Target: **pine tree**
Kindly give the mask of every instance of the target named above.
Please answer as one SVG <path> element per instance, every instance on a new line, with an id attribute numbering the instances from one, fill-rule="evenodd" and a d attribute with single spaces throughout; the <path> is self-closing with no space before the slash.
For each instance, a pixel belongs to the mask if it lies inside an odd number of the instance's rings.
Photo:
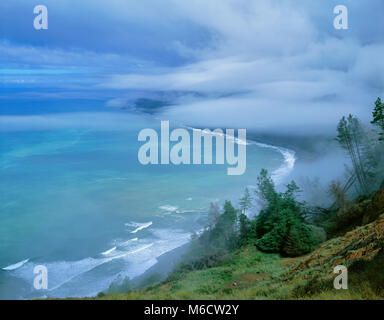
<path id="1" fill-rule="evenodd" d="M 310 226 L 303 224 L 293 224 L 289 229 L 285 242 L 282 248 L 282 254 L 292 257 L 303 255 L 308 253 L 315 249 L 319 242 L 314 235 L 314 233 Z"/>
<path id="2" fill-rule="evenodd" d="M 383 104 L 380 97 L 376 100 L 375 105 L 375 107 L 373 113 L 373 121 L 372 119 L 371 123 L 377 126 L 381 129 L 381 132 L 378 134 L 380 135 L 379 139 L 380 141 L 384 141 L 384 102 Z"/>
<path id="3" fill-rule="evenodd" d="M 251 226 L 251 222 L 245 214 L 240 214 L 239 217 L 239 239 L 240 245 L 242 245 L 246 244 L 249 236 L 249 231 Z"/>
<path id="4" fill-rule="evenodd" d="M 237 219 L 237 213 L 236 209 L 232 206 L 231 202 L 227 200 L 224 205 L 224 211 L 216 225 L 216 227 L 218 230 L 224 237 L 227 248 L 232 249 L 237 245 L 237 229 L 236 225 Z"/>
<path id="5" fill-rule="evenodd" d="M 269 175 L 268 176 L 268 172 L 266 169 L 262 169 L 257 179 L 257 189 L 255 192 L 258 199 L 263 205 L 267 204 L 269 205 L 273 204 L 277 197 L 277 195 L 273 181 Z"/>
<path id="6" fill-rule="evenodd" d="M 211 201 L 210 206 L 208 213 L 208 228 L 211 229 L 214 227 L 219 219 L 220 215 L 220 209 L 218 204 L 216 203 L 212 203 Z"/>
<path id="7" fill-rule="evenodd" d="M 290 255 L 298 255 L 306 253 L 310 251 L 320 242 L 315 235 L 309 224 L 305 220 L 305 209 L 304 204 L 295 199 L 300 190 L 294 181 L 287 185 L 285 193 L 280 193 L 276 192 L 270 179 L 266 171 L 262 171 L 261 175 L 258 180 L 259 189 L 258 194 L 265 195 L 264 198 L 268 199 L 264 208 L 257 217 L 255 227 L 254 223 L 250 223 L 248 242 L 253 243 L 262 251 L 280 253 L 284 253 Z M 295 229 L 290 230 L 294 225 Z"/>
<path id="8" fill-rule="evenodd" d="M 243 197 L 240 199 L 239 203 L 241 212 L 244 214 L 252 207 L 252 198 L 247 187 L 246 186 Z"/>
<path id="9" fill-rule="evenodd" d="M 339 143 L 348 153 L 352 162 L 354 173 L 358 181 L 362 192 L 365 194 L 369 193 L 367 178 L 367 174 L 363 157 L 363 144 L 365 133 L 362 128 L 358 119 L 349 114 L 348 118 L 342 117 L 337 127 L 338 135 L 336 139 Z"/>

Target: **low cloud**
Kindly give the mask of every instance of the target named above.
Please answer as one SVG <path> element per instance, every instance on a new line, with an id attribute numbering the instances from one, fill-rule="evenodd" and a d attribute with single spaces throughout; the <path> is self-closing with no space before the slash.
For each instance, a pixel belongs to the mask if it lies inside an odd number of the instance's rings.
<path id="1" fill-rule="evenodd" d="M 214 126 L 245 127 L 257 130 L 308 133 L 325 133 L 334 130 L 337 121 L 343 114 L 354 113 L 367 121 L 374 99 L 384 93 L 384 64 L 380 58 L 384 53 L 383 37 L 367 33 L 378 31 L 363 26 L 365 19 L 371 19 L 377 9 L 384 6 L 376 1 L 372 1 L 369 8 L 364 8 L 362 16 L 355 17 L 357 21 L 351 21 L 351 31 L 337 31 L 333 29 L 332 20 L 334 16 L 330 4 L 325 5 L 295 4 L 291 1 L 278 2 L 272 1 L 223 1 L 206 4 L 198 2 L 175 4 L 188 19 L 208 29 L 217 36 L 213 50 L 195 51 L 196 62 L 184 66 L 143 74 L 134 73 L 113 75 L 103 86 L 117 89 L 179 91 L 204 93 L 201 99 L 192 103 L 180 101 L 177 105 L 164 111 L 163 117 L 202 126 Z M 360 31 L 355 30 L 353 23 L 363 27 Z M 358 6 L 351 4 L 351 9 L 358 10 Z"/>
<path id="2" fill-rule="evenodd" d="M 5 18 L 4 25 L 9 26 L 16 24 L 15 28 L 8 27 L 0 45 L 2 65 L 19 65 L 33 67 L 98 68 L 101 72 L 92 76 L 94 80 L 84 79 L 96 90 L 114 92 L 108 98 L 107 106 L 125 106 L 129 99 L 125 97 L 136 90 L 142 92 L 144 98 L 148 92 L 169 93 L 174 99 L 171 107 L 163 109 L 162 118 L 204 126 L 246 127 L 257 130 L 307 133 L 330 132 L 343 114 L 354 113 L 367 121 L 374 100 L 380 95 L 384 95 L 384 49 L 384 21 L 381 17 L 384 7 L 383 0 L 356 1 L 344 0 L 349 12 L 349 30 L 335 30 L 333 26 L 335 1 L 330 0 L 318 1 L 296 0 L 214 0 L 208 1 L 149 0 L 145 2 L 116 0 L 107 1 L 95 0 L 57 2 L 48 0 L 50 26 L 46 33 L 36 33 L 31 27 L 30 12 L 15 9 L 25 7 L 27 0 L 17 0 L 3 6 L 10 12 Z"/>

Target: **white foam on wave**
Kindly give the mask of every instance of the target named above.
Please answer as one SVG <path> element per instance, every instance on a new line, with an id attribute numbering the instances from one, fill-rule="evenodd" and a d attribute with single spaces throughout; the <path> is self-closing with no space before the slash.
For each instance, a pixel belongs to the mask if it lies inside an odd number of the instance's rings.
<path id="1" fill-rule="evenodd" d="M 277 169 L 272 172 L 271 177 L 276 184 L 280 184 L 285 177 L 290 174 L 294 167 L 296 160 L 295 152 L 286 148 L 271 145 L 251 140 L 243 140 L 227 134 L 225 133 L 220 133 L 212 131 L 211 130 L 211 134 L 220 136 L 224 135 L 228 139 L 232 139 L 235 143 L 243 145 L 256 145 L 260 147 L 272 149 L 278 151 L 284 158 L 284 163 Z M 195 131 L 203 131 L 200 129 L 187 126 L 183 126 L 186 128 Z"/>
<path id="2" fill-rule="evenodd" d="M 120 259 L 126 256 L 129 253 L 122 253 L 111 257 L 100 259 L 90 258 L 86 258 L 78 261 L 70 262 L 65 261 L 61 262 L 53 263 L 51 268 L 49 263 L 46 268 L 49 270 L 55 270 L 58 276 L 66 275 L 67 277 L 56 282 L 57 284 L 49 288 L 49 292 L 55 290 L 61 287 L 65 284 L 71 281 L 77 277 L 90 271 L 94 269 L 99 266 L 117 259 Z M 62 272 L 58 271 L 58 269 L 62 269 Z M 61 263 L 60 267 L 57 266 Z M 50 280 L 52 283 L 51 278 L 53 277 L 50 277 Z"/>
<path id="3" fill-rule="evenodd" d="M 137 249 L 133 250 L 127 253 L 130 254 L 134 254 L 140 252 L 153 246 L 154 244 L 155 243 L 151 243 L 149 244 L 144 246 Z"/>
<path id="4" fill-rule="evenodd" d="M 219 136 L 223 136 L 227 139 L 233 140 L 236 144 L 243 145 L 247 145 L 250 143 L 246 140 L 243 140 L 233 136 L 226 134 L 224 130 L 222 131 L 224 132 L 218 132 L 213 130 L 207 129 L 202 130 L 204 129 L 195 128 L 188 126 L 182 125 L 182 127 L 183 127 L 190 130 L 203 133 L 203 130 L 206 135 Z"/>
<path id="5" fill-rule="evenodd" d="M 275 183 L 278 184 L 282 181 L 284 177 L 288 176 L 292 171 L 294 167 L 296 160 L 295 154 L 292 150 L 282 149 L 280 147 L 280 151 L 284 158 L 284 164 L 273 172 L 272 174 L 272 178 Z"/>
<path id="6" fill-rule="evenodd" d="M 113 252 L 118 248 L 116 246 L 106 251 L 101 253 L 103 255 L 108 255 Z"/>
<path id="7" fill-rule="evenodd" d="M 19 262 L 8 266 L 3 268 L 2 269 L 6 271 L 12 271 L 17 269 L 21 267 L 29 261 L 29 259 L 24 259 L 26 260 L 23 260 Z"/>
<path id="8" fill-rule="evenodd" d="M 60 290 L 64 289 L 63 286 L 72 282 L 76 279 L 77 283 L 81 276 L 106 263 L 120 259 L 126 259 L 134 261 L 136 256 L 141 254 L 154 245 L 154 243 L 148 243 L 150 244 L 141 245 L 127 251 L 120 251 L 114 248 L 107 251 L 105 253 L 109 251 L 108 255 L 114 251 L 115 255 L 103 258 L 96 258 L 90 257 L 75 261 L 59 261 L 46 263 L 42 262 L 41 264 L 45 265 L 50 272 L 49 279 L 49 286 L 48 290 L 52 296 L 66 296 L 61 294 L 60 295 Z M 13 276 L 26 280 L 29 283 L 33 283 L 33 279 L 34 275 L 33 270 L 36 264 L 32 263 L 28 264 L 24 268 L 20 268 L 21 262 L 11 266 L 13 271 Z M 152 256 L 148 251 L 144 256 L 146 261 L 148 256 Z M 138 257 L 139 262 L 144 260 L 138 256 Z M 104 290 L 106 288 L 100 288 L 100 290 Z M 75 296 L 72 292 L 71 296 Z"/>
<path id="9" fill-rule="evenodd" d="M 258 142 L 251 140 L 243 140 L 227 134 L 225 133 L 220 133 L 212 132 L 213 135 L 217 135 L 221 136 L 224 135 L 228 139 L 234 140 L 235 143 L 241 145 L 256 145 L 260 147 L 272 149 L 278 151 L 284 158 L 284 163 L 277 169 L 272 172 L 271 177 L 276 184 L 280 184 L 282 182 L 283 178 L 290 174 L 294 167 L 296 160 L 295 152 L 286 148 L 276 146 Z M 202 129 L 191 128 L 193 127 L 186 127 L 189 129 L 196 130 L 200 130 Z"/>
<path id="10" fill-rule="evenodd" d="M 191 233 L 176 229 L 154 229 L 153 232 L 154 235 L 157 239 L 154 244 L 154 249 L 156 249 L 156 257 L 157 257 L 163 254 L 181 246 L 188 242 L 191 238 Z"/>
<path id="11" fill-rule="evenodd" d="M 294 151 L 281 147 L 266 144 L 254 141 L 250 141 L 250 144 L 256 145 L 263 148 L 267 148 L 272 149 L 277 151 L 283 156 L 284 160 L 283 164 L 277 169 L 272 172 L 271 177 L 275 184 L 280 184 L 285 177 L 289 175 L 294 168 L 294 167 L 296 160 L 296 156 Z"/>
<path id="12" fill-rule="evenodd" d="M 186 233 L 185 231 L 176 229 L 153 229 L 152 233 L 154 237 L 152 240 L 153 242 L 143 247 L 133 250 L 132 258 L 130 255 L 128 258 L 131 261 L 126 270 L 128 276 L 131 278 L 135 277 L 145 272 L 148 268 L 157 263 L 159 257 L 164 254 L 177 248 L 185 244 L 190 240 L 191 236 L 190 232 Z"/>
<path id="13" fill-rule="evenodd" d="M 129 227 L 134 227 L 137 228 L 130 232 L 133 234 L 134 234 L 141 230 L 149 227 L 153 224 L 152 221 L 145 223 L 141 223 L 133 222 L 124 224 Z"/>
<path id="14" fill-rule="evenodd" d="M 138 238 L 132 238 L 134 239 L 129 239 L 129 240 L 117 243 L 119 245 L 117 246 L 123 247 L 127 246 L 133 243 L 134 242 L 138 241 Z"/>
<path id="15" fill-rule="evenodd" d="M 200 210 L 192 209 L 180 209 L 179 207 L 175 206 L 167 205 L 164 205 L 159 207 L 159 209 L 168 213 L 168 214 L 173 213 L 179 214 L 188 213 L 192 213 L 201 212 L 201 208 Z M 192 200 L 192 198 L 189 198 L 185 200 Z"/>
<path id="16" fill-rule="evenodd" d="M 201 210 L 190 209 L 186 209 L 184 210 L 178 210 L 175 212 L 179 214 L 188 213 L 192 213 L 201 212 Z"/>
<path id="17" fill-rule="evenodd" d="M 49 271 L 49 284 L 48 291 L 53 291 L 80 275 L 89 271 L 102 264 L 110 261 L 118 257 L 114 257 L 112 258 L 105 258 L 101 259 L 91 258 L 87 258 L 76 261 L 59 261 L 46 263 L 42 263 Z M 30 263 L 23 268 L 19 268 L 13 271 L 12 275 L 18 278 L 24 279 L 29 283 L 33 283 L 34 274 L 33 271 L 36 264 Z"/>
<path id="18" fill-rule="evenodd" d="M 178 208 L 177 206 L 167 205 L 162 205 L 164 206 L 161 206 L 158 208 L 164 211 L 171 212 L 175 212 L 179 209 Z"/>
<path id="19" fill-rule="evenodd" d="M 113 269 L 109 267 L 102 269 L 98 269 L 104 264 L 116 261 L 122 264 L 118 267 L 125 275 L 131 278 L 135 277 L 143 273 L 157 262 L 157 258 L 161 255 L 178 247 L 188 242 L 190 238 L 190 234 L 181 230 L 167 229 L 156 229 L 151 230 L 152 236 L 149 240 L 135 238 L 127 240 L 126 243 L 131 243 L 131 246 L 120 246 L 116 243 L 114 247 L 102 253 L 105 254 L 94 257 L 90 257 L 74 261 L 64 261 L 44 262 L 38 263 L 45 265 L 50 272 L 49 281 L 48 296 L 52 297 L 87 296 L 93 295 L 108 288 L 109 285 L 115 276 Z M 32 285 L 34 277 L 33 270 L 37 263 L 28 263 L 21 269 L 21 262 L 7 268 L 14 269 L 11 274 L 16 277 L 24 280 Z M 96 282 L 88 282 L 98 276 L 104 274 L 103 278 Z M 27 263 L 24 259 L 23 263 Z"/>
<path id="20" fill-rule="evenodd" d="M 129 251 L 119 251 L 115 249 L 114 251 L 116 255 L 106 258 L 101 259 L 89 258 L 83 259 L 79 261 L 69 262 L 63 262 L 53 263 L 54 266 L 50 267 L 50 264 L 46 265 L 48 269 L 54 268 L 56 269 L 56 273 L 69 276 L 65 279 L 53 286 L 49 288 L 49 291 L 57 290 L 65 284 L 86 273 L 91 271 L 97 267 L 109 262 L 119 259 L 127 259 L 131 256 L 142 252 L 148 249 L 154 245 L 154 243 L 149 243 L 149 244 L 141 246 Z M 61 269 L 63 271 L 58 273 L 57 269 Z M 61 266 L 57 268 L 59 264 Z"/>

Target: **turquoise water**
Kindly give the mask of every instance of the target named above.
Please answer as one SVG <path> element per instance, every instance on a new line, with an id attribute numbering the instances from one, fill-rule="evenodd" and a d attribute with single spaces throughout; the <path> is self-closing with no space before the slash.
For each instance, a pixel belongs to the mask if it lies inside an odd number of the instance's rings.
<path id="1" fill-rule="evenodd" d="M 282 150 L 256 144 L 247 145 L 247 172 L 241 176 L 227 176 L 227 165 L 164 165 L 142 166 L 137 159 L 137 151 L 142 144 L 137 141 L 138 132 L 144 128 L 159 128 L 159 120 L 133 115 L 128 117 L 125 126 L 106 130 L 93 125 L 79 128 L 22 129 L 1 131 L 0 188 L 0 299 L 13 298 L 87 296 L 94 295 L 107 288 L 116 277 L 135 277 L 156 263 L 156 257 L 187 242 L 192 232 L 202 229 L 210 202 L 217 201 L 222 204 L 225 198 L 236 202 L 245 186 L 255 185 L 256 177 L 262 167 L 281 175 L 289 166 Z M 48 290 L 37 291 L 33 287 L 33 270 L 36 265 L 45 265 L 48 270 Z"/>

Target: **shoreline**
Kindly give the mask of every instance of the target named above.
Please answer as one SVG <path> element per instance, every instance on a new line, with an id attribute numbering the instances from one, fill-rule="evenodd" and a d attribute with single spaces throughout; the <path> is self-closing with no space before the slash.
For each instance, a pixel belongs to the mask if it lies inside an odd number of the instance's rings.
<path id="1" fill-rule="evenodd" d="M 330 135 L 313 135 L 309 136 L 289 135 L 271 134 L 261 133 L 253 131 L 249 131 L 247 134 L 247 139 L 258 141 L 262 141 L 266 144 L 274 145 L 294 151 L 296 155 L 296 160 L 300 159 L 302 161 L 309 161 L 316 160 L 319 156 L 323 154 L 323 150 L 322 146 L 325 145 L 330 146 L 328 145 L 334 141 L 334 136 Z"/>
<path id="2" fill-rule="evenodd" d="M 187 243 L 169 251 L 156 258 L 157 262 L 152 266 L 141 274 L 131 279 L 131 283 L 133 290 L 142 288 L 154 282 L 165 280 L 168 276 L 182 260 L 183 256 L 188 250 L 191 244 L 191 239 Z M 291 145 L 293 144 L 280 143 L 276 141 L 271 142 L 251 133 L 251 135 L 247 137 L 246 143 L 253 144 L 263 148 L 273 149 L 277 152 L 280 153 L 283 158 L 282 165 L 272 172 L 273 180 L 277 183 L 285 177 L 292 173 L 298 160 L 296 148 L 297 144 Z M 199 128 L 185 127 L 192 130 L 198 129 Z"/>
<path id="3" fill-rule="evenodd" d="M 134 289 L 141 288 L 151 284 L 150 282 L 144 285 L 143 284 L 146 280 L 150 280 L 151 277 L 155 277 L 157 275 L 159 279 L 164 280 L 182 260 L 183 256 L 188 250 L 192 241 L 190 240 L 185 244 L 169 251 L 156 258 L 157 262 L 152 266 L 141 274 L 135 277 L 131 281 Z M 277 182 L 282 179 L 293 171 L 297 160 L 296 154 L 296 150 L 289 149 L 285 146 L 278 146 L 270 144 L 267 142 L 262 142 L 251 137 L 252 138 L 247 137 L 247 142 L 257 145 L 260 147 L 273 149 L 281 154 L 284 159 L 282 165 L 273 172 L 274 180 Z"/>
<path id="4" fill-rule="evenodd" d="M 166 278 L 174 269 L 181 261 L 184 255 L 188 250 L 192 241 L 190 239 L 188 242 L 182 245 L 163 254 L 156 258 L 157 262 L 152 266 L 141 274 L 133 278 L 132 278 L 131 282 L 133 286 L 133 289 L 137 289 L 141 287 L 144 287 L 143 283 L 147 280 L 148 281 L 150 277 L 157 276 L 162 280 L 166 279 Z M 145 285 L 151 285 L 149 283 Z"/>

